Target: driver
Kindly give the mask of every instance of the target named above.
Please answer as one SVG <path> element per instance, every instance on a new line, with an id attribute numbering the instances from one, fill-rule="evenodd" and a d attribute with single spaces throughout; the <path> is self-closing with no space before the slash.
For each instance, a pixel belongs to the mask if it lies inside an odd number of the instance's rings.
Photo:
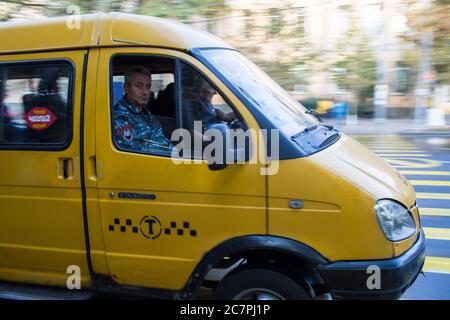
<path id="1" fill-rule="evenodd" d="M 194 121 L 202 121 L 203 132 L 212 124 L 217 123 L 222 121 L 227 122 L 231 122 L 237 118 L 236 114 L 232 112 L 225 114 L 220 110 L 213 107 L 212 102 L 213 97 L 217 92 L 204 77 L 199 76 L 195 82 L 194 87 L 194 94 L 188 103 L 183 105 L 184 122 L 186 130 L 194 130 Z"/>

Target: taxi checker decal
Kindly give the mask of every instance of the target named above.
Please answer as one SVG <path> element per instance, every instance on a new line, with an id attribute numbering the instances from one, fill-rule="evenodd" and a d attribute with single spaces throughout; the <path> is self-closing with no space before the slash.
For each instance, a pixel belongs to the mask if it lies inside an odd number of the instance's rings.
<path id="1" fill-rule="evenodd" d="M 23 116 L 23 118 L 26 122 L 29 128 L 36 130 L 44 130 L 50 127 L 57 119 L 57 118 L 48 108 L 44 107 L 36 107 L 31 109 L 28 113 Z"/>
<path id="2" fill-rule="evenodd" d="M 185 221 L 179 224 L 175 221 L 171 221 L 169 225 L 166 227 L 163 226 L 158 218 L 154 216 L 145 216 L 140 220 L 139 227 L 134 225 L 132 219 L 128 218 L 121 222 L 120 218 L 114 218 L 114 224 L 109 225 L 109 231 L 113 232 L 117 231 L 123 233 L 134 233 L 136 234 L 141 233 L 144 237 L 149 239 L 154 240 L 161 236 L 163 234 L 168 236 L 172 235 L 181 236 L 188 235 L 192 237 L 197 237 L 197 230 L 192 229 L 189 222 Z"/>

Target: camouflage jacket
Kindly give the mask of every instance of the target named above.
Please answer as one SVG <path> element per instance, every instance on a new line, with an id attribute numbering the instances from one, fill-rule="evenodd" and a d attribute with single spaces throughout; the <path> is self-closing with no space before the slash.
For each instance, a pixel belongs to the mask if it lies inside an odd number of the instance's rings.
<path id="1" fill-rule="evenodd" d="M 117 146 L 122 149 L 127 150 L 145 153 L 166 153 L 171 151 L 172 145 L 170 141 L 165 136 L 158 120 L 155 116 L 151 114 L 145 109 L 140 112 L 137 108 L 124 97 L 114 105 L 113 110 L 114 136 L 114 140 Z"/>

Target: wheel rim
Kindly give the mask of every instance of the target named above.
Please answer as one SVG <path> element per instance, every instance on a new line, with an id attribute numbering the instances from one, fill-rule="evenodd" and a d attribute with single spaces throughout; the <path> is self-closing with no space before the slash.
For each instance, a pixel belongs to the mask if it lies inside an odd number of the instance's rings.
<path id="1" fill-rule="evenodd" d="M 246 290 L 245 290 L 238 293 L 233 299 L 234 300 L 285 300 L 287 299 L 280 294 L 274 291 L 264 288 L 251 288 Z"/>

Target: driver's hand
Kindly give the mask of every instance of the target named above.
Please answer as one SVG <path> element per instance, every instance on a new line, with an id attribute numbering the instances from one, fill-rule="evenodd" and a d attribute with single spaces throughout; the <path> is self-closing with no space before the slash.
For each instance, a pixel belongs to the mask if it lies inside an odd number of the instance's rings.
<path id="1" fill-rule="evenodd" d="M 223 117 L 224 121 L 229 122 L 231 122 L 237 119 L 237 117 L 235 113 L 234 112 L 230 112 L 230 113 L 224 115 Z"/>

